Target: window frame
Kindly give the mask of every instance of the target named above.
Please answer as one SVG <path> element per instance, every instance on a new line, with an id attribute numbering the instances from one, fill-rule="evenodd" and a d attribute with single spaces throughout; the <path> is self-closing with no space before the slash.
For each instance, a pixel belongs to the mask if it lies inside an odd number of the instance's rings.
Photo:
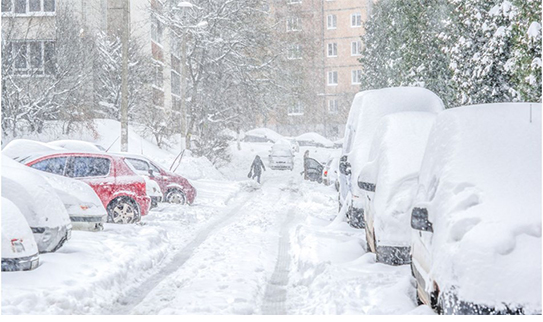
<path id="1" fill-rule="evenodd" d="M 351 56 L 361 56 L 362 48 L 362 41 L 360 40 L 356 40 L 358 41 L 352 41 L 351 44 Z M 353 49 L 356 49 L 354 53 L 353 50 Z M 356 46 L 353 46 L 354 45 Z"/>
<path id="2" fill-rule="evenodd" d="M 335 71 L 328 71 L 327 74 L 327 86 L 337 86 L 339 82 L 338 81 L 338 71 L 334 70 Z M 331 80 L 331 74 L 332 76 L 332 81 L 336 80 L 335 81 L 335 83 L 330 82 Z"/>
<path id="3" fill-rule="evenodd" d="M 354 85 L 359 85 L 361 84 L 361 80 L 362 70 L 360 69 L 356 69 L 358 70 L 351 70 L 351 84 Z M 356 79 L 355 81 L 355 75 L 356 77 L 357 75 Z"/>
<path id="4" fill-rule="evenodd" d="M 355 12 L 350 15 L 351 19 L 351 28 L 358 28 L 362 27 L 362 16 L 360 12 Z M 360 24 L 353 24 L 353 22 L 360 22 Z M 357 17 L 357 19 L 356 20 L 352 19 L 354 18 Z"/>
<path id="5" fill-rule="evenodd" d="M 290 105 L 289 106 L 287 112 L 288 116 L 300 116 L 304 115 L 304 108 L 301 101 L 300 100 L 296 100 L 294 104 Z"/>
<path id="6" fill-rule="evenodd" d="M 12 40 L 8 42 L 10 47 L 7 51 L 11 51 L 11 55 L 7 58 L 11 66 L 8 72 L 12 75 L 24 77 L 27 76 L 36 76 L 49 77 L 55 74 L 55 40 Z M 37 65 L 35 58 L 36 44 L 39 44 L 39 59 Z M 48 50 L 52 50 L 52 54 L 50 59 L 46 59 L 50 53 Z M 16 66 L 24 60 L 24 67 Z M 20 50 L 24 47 L 24 54 L 20 55 Z M 52 44 L 52 48 L 48 46 Z"/>
<path id="7" fill-rule="evenodd" d="M 338 100 L 334 98 L 335 99 L 329 99 L 328 102 L 328 113 L 331 114 L 337 114 L 339 113 Z M 333 106 L 333 110 L 332 108 Z"/>
<path id="8" fill-rule="evenodd" d="M 327 30 L 333 30 L 337 29 L 337 15 L 333 14 L 329 14 L 327 17 Z M 330 23 L 333 22 L 332 24 Z"/>
<path id="9" fill-rule="evenodd" d="M 338 57 L 338 43 L 336 42 L 332 42 L 327 44 L 327 57 Z"/>
<path id="10" fill-rule="evenodd" d="M 20 17 L 29 16 L 55 16 L 57 8 L 57 0 L 2 0 L 2 9 L 7 8 L 1 11 L 2 16 L 16 16 Z M 37 1 L 40 10 L 35 10 L 31 11 L 31 3 L 35 3 Z M 16 6 L 24 4 L 24 13 L 22 10 L 16 13 Z M 52 4 L 52 10 L 45 11 L 46 3 Z"/>

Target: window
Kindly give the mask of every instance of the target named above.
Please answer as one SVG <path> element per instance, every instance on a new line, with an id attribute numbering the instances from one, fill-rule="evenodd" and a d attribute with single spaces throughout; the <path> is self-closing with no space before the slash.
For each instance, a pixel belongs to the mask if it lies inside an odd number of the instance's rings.
<path id="1" fill-rule="evenodd" d="M 72 168 L 68 176 L 76 178 L 87 177 L 94 177 L 107 176 L 110 171 L 110 160 L 106 158 L 94 157 L 73 157 L 73 161 Z"/>
<path id="2" fill-rule="evenodd" d="M 158 44 L 162 44 L 163 27 L 156 17 L 151 18 L 151 38 L 154 42 Z"/>
<path id="3" fill-rule="evenodd" d="M 335 15 L 328 15 L 327 18 L 327 29 L 336 29 L 337 27 L 337 16 Z"/>
<path id="4" fill-rule="evenodd" d="M 359 41 L 355 41 L 351 42 L 351 56 L 357 56 L 361 55 L 361 49 L 362 51 L 361 44 L 361 40 L 357 40 Z"/>
<path id="5" fill-rule="evenodd" d="M 288 111 L 288 115 L 294 116 L 297 115 L 303 115 L 304 113 L 302 104 L 300 101 L 296 101 L 294 104 L 289 107 Z"/>
<path id="6" fill-rule="evenodd" d="M 54 55 L 55 50 L 53 41 L 13 41 L 6 51 L 11 54 L 9 60 L 13 60 L 13 70 L 9 71 L 19 75 L 29 75 L 33 74 L 38 75 L 53 75 L 55 68 Z"/>
<path id="7" fill-rule="evenodd" d="M 180 74 L 179 74 L 173 70 L 171 72 L 171 94 L 179 96 L 181 95 L 181 78 Z"/>
<path id="8" fill-rule="evenodd" d="M 126 158 L 126 160 L 134 169 L 138 171 L 142 171 L 147 172 L 149 169 L 149 164 L 146 162 L 142 160 L 130 158 Z"/>
<path id="9" fill-rule="evenodd" d="M 361 83 L 362 71 L 363 70 L 352 70 L 352 84 L 359 84 Z"/>
<path id="10" fill-rule="evenodd" d="M 301 0 L 287 0 L 287 3 L 290 4 L 295 4 L 300 3 L 303 1 Z"/>
<path id="11" fill-rule="evenodd" d="M 301 21 L 299 17 L 288 17 L 287 19 L 287 23 L 286 27 L 287 31 L 300 31 L 301 29 Z"/>
<path id="12" fill-rule="evenodd" d="M 327 56 L 330 57 L 337 57 L 337 43 L 329 43 L 328 45 L 328 49 Z"/>
<path id="13" fill-rule="evenodd" d="M 330 86 L 334 85 L 338 85 L 338 72 L 336 71 L 329 71 L 328 74 L 328 85 Z"/>
<path id="14" fill-rule="evenodd" d="M 328 112 L 331 114 L 337 114 L 338 112 L 338 104 L 337 99 L 332 99 L 328 101 Z"/>
<path id="15" fill-rule="evenodd" d="M 159 88 L 163 88 L 163 65 L 160 63 L 155 61 L 154 68 L 154 72 L 153 85 Z"/>
<path id="16" fill-rule="evenodd" d="M 362 25 L 362 18 L 360 13 L 353 13 L 355 14 L 351 14 L 351 27 L 361 27 Z"/>
<path id="17" fill-rule="evenodd" d="M 55 12 L 55 0 L 2 0 L 2 13 L 14 13 L 20 15 L 25 15 L 29 14 L 33 15 L 40 14 L 49 14 Z"/>
<path id="18" fill-rule="evenodd" d="M 64 172 L 66 164 L 67 157 L 55 157 L 57 158 L 52 158 L 41 161 L 34 164 L 31 167 L 35 169 L 43 171 L 60 175 L 64 175 Z"/>
<path id="19" fill-rule="evenodd" d="M 290 45 L 288 50 L 287 57 L 289 59 L 301 59 L 302 57 L 302 52 L 301 45 L 297 44 L 292 44 L 294 45 Z"/>

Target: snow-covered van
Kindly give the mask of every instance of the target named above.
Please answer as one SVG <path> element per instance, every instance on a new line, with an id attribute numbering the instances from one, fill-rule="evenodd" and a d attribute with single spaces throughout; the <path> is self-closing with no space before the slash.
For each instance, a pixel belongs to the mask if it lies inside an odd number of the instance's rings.
<path id="1" fill-rule="evenodd" d="M 269 156 L 269 167 L 274 170 L 278 169 L 283 170 L 293 170 L 294 162 L 294 157 L 291 144 L 289 142 L 279 141 L 275 143 L 271 148 Z"/>
<path id="2" fill-rule="evenodd" d="M 13 202 L 6 198 L 2 197 L 2 217 L 1 240 L 2 244 L 1 257 L 1 271 L 19 271 L 35 269 L 39 264 L 39 259 L 38 248 L 31 230 L 25 218 L 17 206 Z"/>
<path id="3" fill-rule="evenodd" d="M 340 160 L 340 202 L 350 208 L 346 213 L 350 225 L 356 228 L 364 228 L 363 214 L 365 201 L 362 197 L 362 192 L 357 183 L 360 172 L 368 160 L 372 141 L 378 124 L 382 117 L 394 113 L 412 111 L 438 113 L 444 109 L 443 101 L 434 93 L 424 88 L 418 87 L 395 87 L 361 92 L 356 95 L 351 108 L 345 130 L 343 151 Z"/>
<path id="4" fill-rule="evenodd" d="M 418 180 L 418 174 L 424 153 L 429 133 L 434 123 L 436 114 L 423 112 L 403 112 L 388 115 L 383 117 L 376 131 L 367 163 L 361 171 L 359 178 L 358 185 L 363 191 L 363 196 L 366 200 L 364 210 L 364 223 L 368 250 L 376 254 L 377 261 L 392 265 L 410 264 L 410 248 L 411 240 L 410 217 L 410 206 L 416 191 Z"/>
<path id="5" fill-rule="evenodd" d="M 417 192 L 412 207 L 411 221 L 412 233 L 412 271 L 417 283 L 417 299 L 444 314 L 541 314 L 542 257 L 541 240 L 542 211 L 541 204 L 541 143 L 541 103 L 502 103 L 457 107 L 440 113 L 430 134 L 421 167 Z"/>
<path id="6" fill-rule="evenodd" d="M 72 225 L 67 211 L 61 199 L 55 192 L 54 188 L 39 174 L 34 170 L 24 167 L 10 165 L 5 156 L 2 156 L 2 196 L 13 202 L 22 213 L 27 221 L 32 231 L 40 253 L 49 252 L 53 252 L 60 248 L 71 236 Z"/>

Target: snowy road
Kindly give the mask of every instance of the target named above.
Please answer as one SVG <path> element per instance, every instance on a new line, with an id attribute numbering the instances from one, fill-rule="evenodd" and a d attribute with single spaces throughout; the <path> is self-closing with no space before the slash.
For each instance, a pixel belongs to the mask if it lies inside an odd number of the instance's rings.
<path id="1" fill-rule="evenodd" d="M 296 160 L 296 169 L 292 171 L 265 171 L 262 185 L 246 179 L 246 159 L 232 161 L 243 166 L 224 170 L 229 173 L 228 180 L 194 180 L 198 193 L 197 202 L 191 206 L 161 204 L 142 220 L 142 225 L 107 225 L 105 232 L 93 233 L 75 231 L 71 241 L 56 253 L 42 255 L 42 265 L 33 272 L 2 273 L 2 314 L 285 314 L 431 314 L 428 307 L 415 305 L 413 282 L 408 266 L 392 267 L 376 263 L 374 254 L 366 254 L 364 232 L 350 228 L 343 220 L 337 218 L 337 194 L 334 187 L 305 181 L 299 174 L 301 160 Z"/>

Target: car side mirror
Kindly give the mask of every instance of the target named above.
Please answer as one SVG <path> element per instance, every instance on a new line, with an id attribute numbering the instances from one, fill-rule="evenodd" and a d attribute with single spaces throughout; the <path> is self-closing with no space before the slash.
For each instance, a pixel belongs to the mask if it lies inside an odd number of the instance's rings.
<path id="1" fill-rule="evenodd" d="M 358 181 L 358 185 L 361 189 L 372 192 L 375 192 L 376 186 L 375 184 L 371 183 Z"/>
<path id="2" fill-rule="evenodd" d="M 432 223 L 428 220 L 428 210 L 425 208 L 416 207 L 412 209 L 411 222 L 411 227 L 416 230 L 433 232 L 433 227 Z"/>
<path id="3" fill-rule="evenodd" d="M 150 177 L 153 178 L 154 177 L 154 173 L 152 169 L 149 169 L 148 172 Z"/>

